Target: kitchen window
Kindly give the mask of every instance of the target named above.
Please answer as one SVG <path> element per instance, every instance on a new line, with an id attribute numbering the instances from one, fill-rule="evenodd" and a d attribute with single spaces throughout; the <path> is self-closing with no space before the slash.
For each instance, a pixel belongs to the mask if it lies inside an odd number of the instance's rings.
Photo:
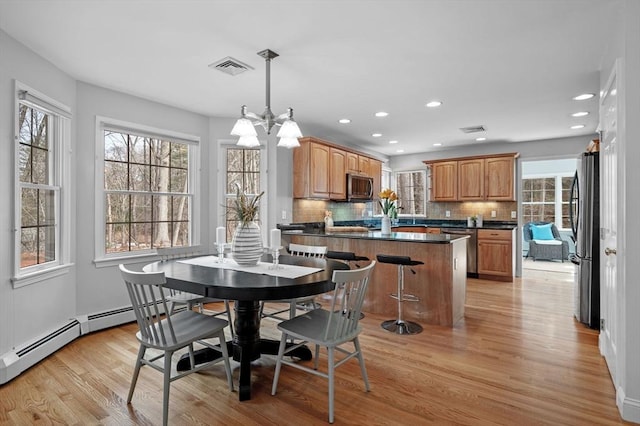
<path id="1" fill-rule="evenodd" d="M 395 173 L 395 190 L 398 198 L 399 216 L 425 216 L 426 202 L 426 171 L 420 170 L 418 171 L 404 171 Z"/>
<path id="2" fill-rule="evenodd" d="M 15 220 L 16 224 L 14 276 L 12 280 L 15 288 L 65 273 L 69 264 L 69 197 L 62 189 L 69 187 L 70 108 L 16 81 L 15 159 L 16 163 Z"/>
<path id="3" fill-rule="evenodd" d="M 98 145 L 103 157 L 97 166 L 97 181 L 100 185 L 97 211 L 102 225 L 98 227 L 96 259 L 118 258 L 155 253 L 155 248 L 191 246 L 196 244 L 194 230 L 196 223 L 194 216 L 197 190 L 195 161 L 199 154 L 197 137 L 179 134 L 164 130 L 106 119 L 99 121 Z"/>

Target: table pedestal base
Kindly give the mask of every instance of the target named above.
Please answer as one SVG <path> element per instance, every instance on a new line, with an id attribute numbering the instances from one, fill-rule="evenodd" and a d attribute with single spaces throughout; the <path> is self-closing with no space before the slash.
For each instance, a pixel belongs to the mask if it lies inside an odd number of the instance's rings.
<path id="1" fill-rule="evenodd" d="M 234 305 L 235 315 L 234 325 L 235 335 L 233 342 L 227 342 L 228 349 L 234 360 L 240 362 L 239 397 L 240 401 L 251 399 L 251 373 L 250 369 L 251 361 L 258 359 L 263 354 L 277 355 L 280 341 L 261 339 L 259 332 L 260 324 L 259 301 L 236 301 Z M 220 357 L 222 353 L 208 348 L 194 350 L 194 360 L 197 365 Z M 287 355 L 304 360 L 312 360 L 312 354 L 310 349 L 304 346 L 294 350 Z M 177 364 L 177 371 L 184 371 L 190 369 L 189 354 L 183 354 Z M 287 342 L 288 346 L 293 345 Z"/>

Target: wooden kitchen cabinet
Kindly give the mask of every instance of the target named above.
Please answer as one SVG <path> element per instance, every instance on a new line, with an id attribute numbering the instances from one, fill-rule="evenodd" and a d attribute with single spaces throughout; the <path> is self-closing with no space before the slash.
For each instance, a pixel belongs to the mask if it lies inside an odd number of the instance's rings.
<path id="1" fill-rule="evenodd" d="M 515 201 L 515 195 L 514 185 L 515 175 L 515 157 L 509 156 L 510 157 L 495 157 L 485 159 L 485 197 L 488 200 L 503 201 Z"/>
<path id="2" fill-rule="evenodd" d="M 484 200 L 485 196 L 485 189 L 484 185 L 485 181 L 485 159 L 471 159 L 467 160 L 458 160 L 458 199 L 461 201 L 467 201 Z"/>
<path id="3" fill-rule="evenodd" d="M 338 145 L 312 137 L 299 138 L 300 146 L 293 151 L 293 198 L 307 198 L 339 200 L 347 200 L 346 173 L 354 173 L 373 177 L 373 185 L 374 195 L 380 192 L 382 163 L 378 160 L 361 155 L 342 148 Z M 357 170 L 351 170 L 354 166 Z"/>
<path id="4" fill-rule="evenodd" d="M 431 199 L 435 201 L 458 201 L 458 196 L 457 192 L 458 188 L 458 173 L 457 169 L 458 165 L 458 161 L 444 161 L 431 164 Z"/>
<path id="5" fill-rule="evenodd" d="M 347 194 L 346 191 L 346 152 L 336 148 L 330 147 L 330 162 L 329 185 L 329 198 L 337 200 L 341 200 L 346 199 Z"/>
<path id="6" fill-rule="evenodd" d="M 513 277 L 515 266 L 515 246 L 514 242 L 515 230 L 504 230 L 478 229 L 477 252 L 477 265 L 478 273 L 480 278 L 513 282 Z"/>
<path id="7" fill-rule="evenodd" d="M 432 161 L 424 161 L 431 169 L 431 200 L 436 201 L 515 201 L 515 160 L 518 155 L 516 152 L 491 156 L 481 156 Z"/>
<path id="8" fill-rule="evenodd" d="M 369 170 L 369 174 L 373 179 L 373 195 L 374 199 L 378 199 L 378 195 L 381 191 L 382 166 L 382 162 L 374 159 L 370 159 Z"/>
<path id="9" fill-rule="evenodd" d="M 360 168 L 359 159 L 359 155 L 355 153 L 349 152 L 347 152 L 347 173 L 354 173 L 358 174 L 361 173 Z"/>

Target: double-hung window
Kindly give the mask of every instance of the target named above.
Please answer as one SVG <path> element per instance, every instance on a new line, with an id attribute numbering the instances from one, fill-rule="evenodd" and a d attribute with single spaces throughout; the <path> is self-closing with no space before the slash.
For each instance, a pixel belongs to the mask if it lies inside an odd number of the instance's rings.
<path id="1" fill-rule="evenodd" d="M 238 189 L 250 197 L 254 197 L 260 194 L 261 190 L 261 182 L 264 178 L 263 173 L 263 165 L 261 161 L 261 149 L 245 149 L 234 146 L 225 146 L 224 152 L 226 163 L 226 175 L 224 180 L 226 187 L 224 192 L 226 209 L 225 221 L 227 236 L 227 241 L 231 241 L 239 222 L 233 208 Z M 261 205 L 259 210 L 257 222 L 259 222 L 260 213 L 263 209 L 265 205 Z M 264 203 L 264 196 L 260 201 Z"/>
<path id="2" fill-rule="evenodd" d="M 46 279 L 69 263 L 69 206 L 68 193 L 63 198 L 63 191 L 68 189 L 69 181 L 70 109 L 43 94 L 16 82 L 16 107 L 15 140 L 16 179 L 15 214 L 16 229 L 15 248 L 14 285 L 19 286 Z"/>
<path id="3" fill-rule="evenodd" d="M 198 155 L 198 141 L 196 137 L 103 118 L 98 121 L 98 145 L 104 156 L 96 168 L 99 174 L 97 179 L 100 183 L 99 197 L 96 201 L 101 223 L 96 254 L 96 259 L 116 257 L 136 256 L 154 253 L 156 248 L 189 246 L 196 245 L 195 222 L 194 216 L 196 191 L 195 159 Z"/>

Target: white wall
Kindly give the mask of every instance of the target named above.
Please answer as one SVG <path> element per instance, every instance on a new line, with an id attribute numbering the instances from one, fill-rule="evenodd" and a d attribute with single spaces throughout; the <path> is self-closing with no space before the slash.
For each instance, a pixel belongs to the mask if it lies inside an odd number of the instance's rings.
<path id="1" fill-rule="evenodd" d="M 426 152 L 422 154 L 415 154 L 391 157 L 389 167 L 394 171 L 425 169 L 424 160 L 433 160 L 468 156 L 498 154 L 516 152 L 520 154 L 519 161 L 570 158 L 576 158 L 580 152 L 583 152 L 591 140 L 598 136 L 594 134 L 586 136 L 514 143 L 503 143 L 483 144 Z"/>
<path id="2" fill-rule="evenodd" d="M 50 63 L 37 55 L 0 30 L 0 144 L 2 148 L 0 159 L 0 192 L 2 199 L 0 210 L 0 222 L 2 226 L 0 233 L 0 355 L 51 328 L 63 323 L 75 315 L 76 304 L 75 295 L 76 272 L 73 266 L 68 273 L 49 280 L 36 283 L 14 290 L 10 279 L 13 274 L 14 222 L 14 139 L 15 79 L 52 98 L 70 107 L 73 113 L 77 114 L 75 81 Z M 75 189 L 73 183 L 69 189 L 74 203 Z M 73 127 L 71 147 L 76 145 Z M 71 170 L 72 182 L 75 181 L 75 168 Z"/>
<path id="3" fill-rule="evenodd" d="M 200 152 L 201 158 L 200 185 L 201 201 L 199 214 L 201 218 L 201 243 L 208 248 L 210 235 L 209 176 L 209 118 L 196 114 L 82 82 L 77 82 L 77 99 L 78 111 L 76 119 L 77 133 L 77 141 L 76 158 L 78 166 L 77 199 L 78 197 L 77 242 L 78 299 L 77 314 L 83 314 L 99 312 L 129 305 L 129 300 L 116 266 L 98 267 L 93 263 L 95 250 L 95 229 L 100 225 L 95 222 L 95 196 L 101 196 L 95 191 L 96 115 L 200 137 Z"/>
<path id="4" fill-rule="evenodd" d="M 624 149 L 618 155 L 619 204 L 618 209 L 618 275 L 617 279 L 619 316 L 620 321 L 617 354 L 618 377 L 614 378 L 617 394 L 617 402 L 625 418 L 640 423 L 640 350 L 640 288 L 637 278 L 640 274 L 640 265 L 637 261 L 640 257 L 640 223 L 636 219 L 640 206 L 640 168 L 637 163 L 640 156 L 640 120 L 640 81 L 638 77 L 640 73 L 640 2 L 633 0 L 623 0 L 617 9 L 618 13 L 617 20 L 613 25 L 602 27 L 603 36 L 612 41 L 605 52 L 601 68 L 600 87 L 604 87 L 617 58 L 622 58 L 621 83 L 624 88 L 623 93 L 619 93 L 623 105 L 621 109 L 618 124 L 618 137 Z"/>

